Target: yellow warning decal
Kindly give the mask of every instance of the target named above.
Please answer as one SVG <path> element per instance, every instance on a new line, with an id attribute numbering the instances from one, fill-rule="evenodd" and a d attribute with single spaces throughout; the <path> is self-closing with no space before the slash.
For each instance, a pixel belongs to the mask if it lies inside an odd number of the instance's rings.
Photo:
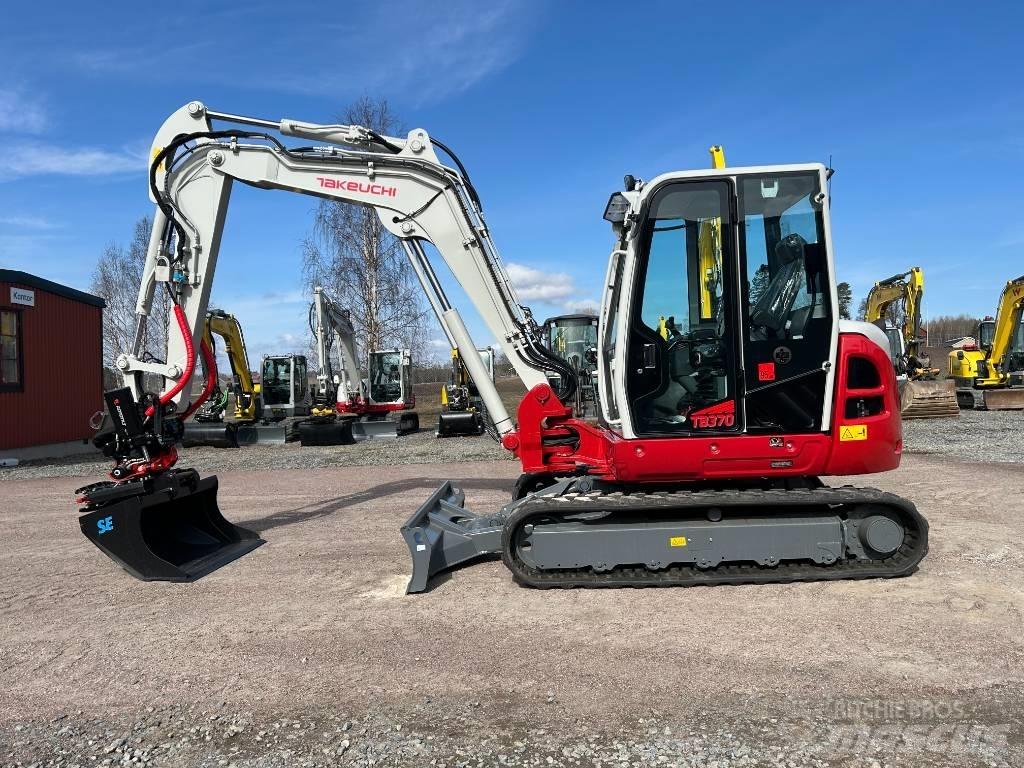
<path id="1" fill-rule="evenodd" d="M 152 147 L 151 158 L 150 164 L 155 161 L 157 156 L 163 151 L 163 147 Z M 157 170 L 161 173 L 164 169 L 164 162 L 162 161 L 159 166 Z"/>
<path id="2" fill-rule="evenodd" d="M 683 547 L 687 546 L 687 538 L 684 536 L 679 536 L 675 537 L 671 537 L 669 542 L 671 547 Z"/>
<path id="3" fill-rule="evenodd" d="M 840 431 L 840 441 L 863 441 L 868 439 L 868 426 L 863 425 L 855 425 L 843 426 Z"/>

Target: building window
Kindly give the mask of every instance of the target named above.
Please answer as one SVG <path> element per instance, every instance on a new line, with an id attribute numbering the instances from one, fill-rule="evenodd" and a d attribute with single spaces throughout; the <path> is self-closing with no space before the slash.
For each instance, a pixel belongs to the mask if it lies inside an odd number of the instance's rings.
<path id="1" fill-rule="evenodd" d="M 20 312 L 12 310 L 0 310 L 0 391 L 19 391 L 23 389 L 20 333 Z"/>

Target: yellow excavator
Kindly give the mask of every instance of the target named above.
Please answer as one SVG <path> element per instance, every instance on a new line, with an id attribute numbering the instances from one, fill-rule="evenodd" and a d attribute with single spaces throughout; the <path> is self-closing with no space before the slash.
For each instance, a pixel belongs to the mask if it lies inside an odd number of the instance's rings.
<path id="1" fill-rule="evenodd" d="M 236 447 L 257 442 L 260 436 L 257 426 L 262 410 L 260 384 L 254 383 L 250 370 L 242 329 L 236 317 L 219 309 L 212 309 L 207 314 L 202 338 L 215 361 L 215 336 L 222 337 L 232 373 L 230 392 L 234 395 L 233 421 L 224 421 L 229 405 L 229 393 L 215 383 L 209 398 L 196 412 L 193 421 L 187 423 L 182 445 L 208 445 L 218 447 Z M 212 379 L 216 382 L 215 370 Z"/>
<path id="2" fill-rule="evenodd" d="M 868 294 L 864 320 L 880 327 L 887 335 L 900 389 L 902 419 L 954 417 L 960 414 L 954 381 L 940 378 L 940 370 L 930 366 L 930 359 L 920 351 L 921 310 L 924 293 L 924 273 L 920 267 L 911 267 L 908 271 L 876 282 Z M 896 318 L 889 312 L 897 307 L 901 310 Z"/>
<path id="3" fill-rule="evenodd" d="M 442 386 L 440 394 L 442 410 L 439 416 L 435 436 L 439 438 L 459 436 L 480 436 L 488 429 L 488 419 L 485 406 L 469 371 L 459 355 L 458 347 L 453 347 L 451 351 L 452 368 L 449 383 Z M 494 351 L 489 347 L 476 349 L 492 384 L 494 380 Z"/>
<path id="4" fill-rule="evenodd" d="M 982 408 L 988 410 L 1024 410 L 1024 275 L 1006 283 L 1000 299 L 995 319 L 987 318 L 979 323 L 975 346 L 951 351 L 948 359 L 950 376 L 955 381 L 957 398 L 961 408 Z"/>

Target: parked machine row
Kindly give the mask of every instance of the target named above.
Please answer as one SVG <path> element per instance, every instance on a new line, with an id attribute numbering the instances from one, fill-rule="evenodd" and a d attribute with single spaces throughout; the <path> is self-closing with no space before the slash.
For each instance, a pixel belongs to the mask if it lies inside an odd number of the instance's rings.
<path id="1" fill-rule="evenodd" d="M 896 378 L 885 334 L 872 324 L 839 320 L 827 184 L 831 171 L 818 163 L 728 169 L 719 150 L 712 169 L 664 173 L 646 182 L 628 175 L 604 210 L 614 241 L 605 276 L 596 343 L 596 419 L 574 413 L 581 370 L 553 352 L 509 279 L 484 219 L 481 198 L 456 155 L 422 129 L 391 138 L 361 127 L 237 116 L 192 101 L 166 119 L 153 143 L 149 193 L 157 208 L 137 307 L 143 328 L 157 287 L 171 295 L 176 328 L 162 363 L 142 363 L 138 344 L 122 355 L 124 387 L 107 394 L 116 426 L 104 440 L 112 460 L 111 482 L 81 490 L 81 530 L 101 549 L 139 577 L 190 580 L 252 550 L 259 538 L 225 521 L 216 503 L 216 479 L 175 467 L 182 419 L 194 407 L 189 390 L 233 182 L 370 206 L 402 245 L 438 317 L 466 366 L 503 446 L 517 456 L 523 470 L 513 498 L 501 509 L 477 516 L 464 508 L 464 494 L 453 481 L 444 482 L 401 528 L 413 561 L 409 592 L 425 590 L 433 574 L 482 556 L 500 556 L 518 583 L 539 588 L 787 582 L 798 580 L 892 577 L 912 573 L 927 551 L 928 524 L 908 500 L 868 488 L 824 486 L 821 475 L 861 475 L 890 470 L 899 465 L 902 439 Z M 514 418 L 507 412 L 457 308 L 451 305 L 426 249 L 435 248 L 527 389 Z M 144 391 L 143 369 L 165 377 L 160 392 Z"/>

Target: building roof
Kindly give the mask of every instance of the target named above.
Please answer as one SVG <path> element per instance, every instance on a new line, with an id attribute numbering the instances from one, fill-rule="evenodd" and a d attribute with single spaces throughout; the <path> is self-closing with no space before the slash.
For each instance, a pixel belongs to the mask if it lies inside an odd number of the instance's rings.
<path id="1" fill-rule="evenodd" d="M 103 298 L 21 271 L 4 269 L 0 269 L 0 282 L 11 283 L 41 290 L 73 300 L 101 308 L 107 305 Z"/>

